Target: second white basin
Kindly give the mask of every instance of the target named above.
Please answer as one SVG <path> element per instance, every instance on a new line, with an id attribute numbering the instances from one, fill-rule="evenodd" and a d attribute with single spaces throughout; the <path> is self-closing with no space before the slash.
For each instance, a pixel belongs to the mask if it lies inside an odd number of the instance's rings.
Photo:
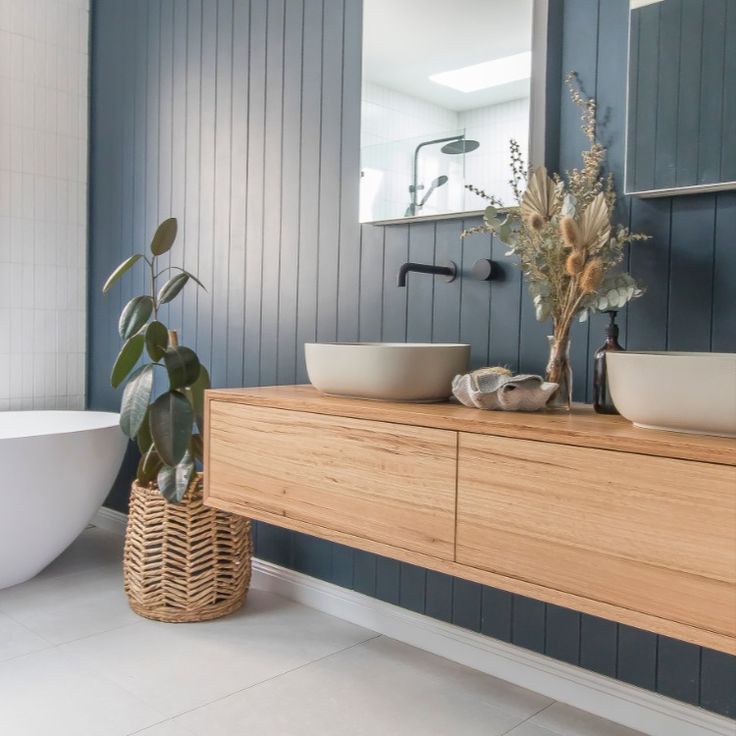
<path id="1" fill-rule="evenodd" d="M 736 353 L 642 352 L 608 352 L 606 356 L 607 374 L 611 396 L 618 411 L 637 426 L 674 431 L 736 437 Z"/>
<path id="2" fill-rule="evenodd" d="M 455 375 L 466 372 L 470 354 L 470 345 L 464 344 L 417 343 L 305 343 L 306 367 L 310 382 L 320 391 L 326 394 L 387 401 L 431 402 L 446 400 L 451 394 L 451 383 Z"/>

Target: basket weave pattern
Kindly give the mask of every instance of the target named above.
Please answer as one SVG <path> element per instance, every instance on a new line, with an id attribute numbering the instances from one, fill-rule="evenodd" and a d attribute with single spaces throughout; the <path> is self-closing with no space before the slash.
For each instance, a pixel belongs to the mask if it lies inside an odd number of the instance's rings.
<path id="1" fill-rule="evenodd" d="M 135 481 L 132 486 L 124 553 L 124 586 L 131 608 L 142 617 L 168 622 L 189 622 L 209 620 L 226 615 L 240 608 L 245 599 L 251 575 L 251 524 L 249 520 L 204 506 L 202 495 L 202 479 L 200 474 L 191 484 L 182 501 L 177 504 L 167 502 L 156 488 L 142 487 Z"/>

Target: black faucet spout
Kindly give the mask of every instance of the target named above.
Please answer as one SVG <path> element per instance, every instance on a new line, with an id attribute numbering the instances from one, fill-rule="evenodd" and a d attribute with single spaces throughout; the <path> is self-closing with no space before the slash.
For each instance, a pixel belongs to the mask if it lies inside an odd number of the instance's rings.
<path id="1" fill-rule="evenodd" d="M 397 287 L 406 287 L 406 279 L 409 272 L 430 274 L 444 276 L 448 282 L 455 280 L 457 273 L 457 267 L 455 263 L 451 261 L 447 263 L 439 265 L 425 264 L 410 262 L 405 263 L 400 267 L 397 279 Z"/>

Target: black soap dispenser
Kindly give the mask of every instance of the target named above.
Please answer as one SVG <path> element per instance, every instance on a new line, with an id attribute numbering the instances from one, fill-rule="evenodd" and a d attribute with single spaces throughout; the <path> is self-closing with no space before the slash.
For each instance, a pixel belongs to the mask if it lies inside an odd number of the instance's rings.
<path id="1" fill-rule="evenodd" d="M 610 322 L 606 329 L 606 335 L 605 344 L 594 353 L 594 363 L 593 386 L 594 408 L 597 413 L 608 414 L 618 414 L 610 396 L 607 383 L 606 362 L 605 356 L 608 351 L 624 351 L 618 342 L 619 328 L 615 321 L 617 311 L 608 311 Z"/>

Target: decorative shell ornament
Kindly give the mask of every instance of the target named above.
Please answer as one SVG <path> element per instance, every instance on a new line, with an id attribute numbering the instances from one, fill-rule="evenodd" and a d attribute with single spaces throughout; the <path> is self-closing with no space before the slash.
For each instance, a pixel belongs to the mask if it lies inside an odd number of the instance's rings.
<path id="1" fill-rule="evenodd" d="M 464 405 L 480 409 L 510 411 L 536 411 L 544 407 L 552 394 L 558 387 L 558 383 L 546 382 L 539 376 L 523 374 L 513 376 L 509 370 L 492 367 L 480 369 L 467 374 L 456 376 L 452 384 L 453 395 Z"/>

